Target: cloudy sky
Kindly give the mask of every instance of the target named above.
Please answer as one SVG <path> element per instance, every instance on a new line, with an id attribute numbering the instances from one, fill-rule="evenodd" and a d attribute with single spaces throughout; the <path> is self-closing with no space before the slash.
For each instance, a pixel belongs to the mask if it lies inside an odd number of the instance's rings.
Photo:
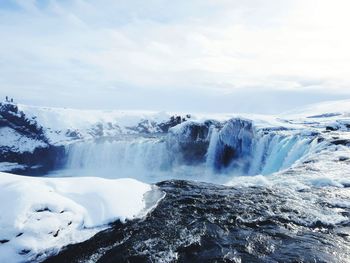
<path id="1" fill-rule="evenodd" d="M 350 1 L 345 0 L 147 0 L 0 0 L 0 96 L 9 95 L 22 103 L 38 105 L 84 108 L 168 110 L 173 111 L 243 112 L 270 113 L 284 111 L 304 104 L 327 100 L 350 98 Z"/>

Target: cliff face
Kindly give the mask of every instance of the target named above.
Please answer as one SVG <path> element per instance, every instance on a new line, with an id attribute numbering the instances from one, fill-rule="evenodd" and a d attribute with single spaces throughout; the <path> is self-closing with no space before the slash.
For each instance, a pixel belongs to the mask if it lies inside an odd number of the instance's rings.
<path id="1" fill-rule="evenodd" d="M 51 145 L 44 132 L 43 127 L 37 124 L 36 120 L 33 118 L 28 118 L 23 111 L 20 111 L 16 105 L 11 103 L 0 103 L 0 161 L 2 170 L 16 172 L 22 174 L 34 174 L 52 169 L 58 162 L 59 156 L 64 153 L 64 148 Z"/>

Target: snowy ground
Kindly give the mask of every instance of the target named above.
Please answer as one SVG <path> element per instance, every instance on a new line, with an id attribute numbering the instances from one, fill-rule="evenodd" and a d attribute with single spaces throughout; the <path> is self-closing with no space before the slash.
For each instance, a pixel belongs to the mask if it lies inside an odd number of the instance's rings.
<path id="1" fill-rule="evenodd" d="M 51 254 L 65 245 L 82 241 L 89 238 L 99 231 L 107 227 L 107 224 L 118 219 L 123 221 L 144 216 L 158 201 L 161 195 L 154 187 L 137 181 L 133 179 L 124 179 L 110 180 L 98 178 L 67 178 L 61 179 L 24 177 L 0 172 L 0 211 L 0 253 L 2 262 L 19 262 L 29 260 L 36 260 Z"/>

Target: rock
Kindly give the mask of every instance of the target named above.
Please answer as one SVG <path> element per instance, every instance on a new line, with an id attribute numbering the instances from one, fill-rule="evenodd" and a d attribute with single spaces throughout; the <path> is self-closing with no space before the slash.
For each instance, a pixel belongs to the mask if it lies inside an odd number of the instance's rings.
<path id="1" fill-rule="evenodd" d="M 194 164 L 206 161 L 205 160 L 205 156 L 207 152 L 209 144 L 210 138 L 210 130 L 212 126 L 214 127 L 220 124 L 217 122 L 211 121 L 207 121 L 203 123 L 191 121 L 187 121 L 186 123 L 183 123 L 181 127 L 177 127 L 174 129 L 170 129 L 167 139 L 167 147 L 169 151 L 174 153 L 173 159 L 177 159 L 175 161 L 186 164 Z"/>
<path id="2" fill-rule="evenodd" d="M 221 170 L 229 167 L 232 168 L 239 168 L 244 170 L 248 169 L 249 163 L 249 157 L 251 153 L 252 142 L 254 137 L 253 130 L 253 126 L 250 120 L 241 119 L 235 118 L 237 119 L 232 119 L 227 122 L 219 133 L 219 138 L 217 142 L 216 151 L 214 165 L 216 170 Z"/>
<path id="3" fill-rule="evenodd" d="M 0 127 L 8 127 L 12 129 L 23 135 L 33 139 L 40 140 L 47 143 L 48 141 L 45 135 L 42 127 L 38 125 L 35 119 L 29 120 L 23 112 L 18 110 L 18 108 L 15 104 L 7 103 L 0 103 Z"/>
<path id="4" fill-rule="evenodd" d="M 168 132 L 170 128 L 174 127 L 186 121 L 191 118 L 191 115 L 189 114 L 187 114 L 186 117 L 179 116 L 177 115 L 171 116 L 169 121 L 163 123 L 157 124 L 158 128 L 162 131 L 160 132 L 166 133 Z"/>
<path id="5" fill-rule="evenodd" d="M 350 140 L 348 139 L 337 139 L 330 142 L 335 145 L 339 145 L 350 146 Z"/>
<path id="6" fill-rule="evenodd" d="M 340 128 L 336 127 L 330 126 L 326 126 L 326 130 L 329 131 L 336 131 Z"/>
<path id="7" fill-rule="evenodd" d="M 27 168 L 13 171 L 20 174 L 36 174 L 51 170 L 52 169 L 64 162 L 65 150 L 63 146 L 57 146 L 51 145 L 45 135 L 42 127 L 38 125 L 35 119 L 28 119 L 24 112 L 18 110 L 18 108 L 15 104 L 9 103 L 0 103 L 0 130 L 4 132 L 6 136 L 14 137 L 17 144 L 11 145 L 6 145 L 6 143 L 0 143 L 0 162 L 16 163 Z M 7 142 L 11 139 L 7 137 Z"/>

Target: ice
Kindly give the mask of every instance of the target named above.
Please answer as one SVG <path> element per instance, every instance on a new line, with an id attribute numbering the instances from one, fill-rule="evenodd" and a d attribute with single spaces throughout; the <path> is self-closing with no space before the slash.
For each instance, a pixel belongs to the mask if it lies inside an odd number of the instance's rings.
<path id="1" fill-rule="evenodd" d="M 6 173 L 0 173 L 0 239 L 3 243 L 0 247 L 0 254 L 3 262 L 16 262 L 26 260 L 33 260 L 38 256 L 53 253 L 65 245 L 82 241 L 89 238 L 97 232 L 106 227 L 108 223 L 118 220 L 123 221 L 143 216 L 152 206 L 145 196 L 155 196 L 148 193 L 158 190 L 149 185 L 132 179 L 119 179 L 111 180 L 99 178 L 44 178 L 24 177 Z M 152 200 L 153 204 L 158 200 Z"/>

